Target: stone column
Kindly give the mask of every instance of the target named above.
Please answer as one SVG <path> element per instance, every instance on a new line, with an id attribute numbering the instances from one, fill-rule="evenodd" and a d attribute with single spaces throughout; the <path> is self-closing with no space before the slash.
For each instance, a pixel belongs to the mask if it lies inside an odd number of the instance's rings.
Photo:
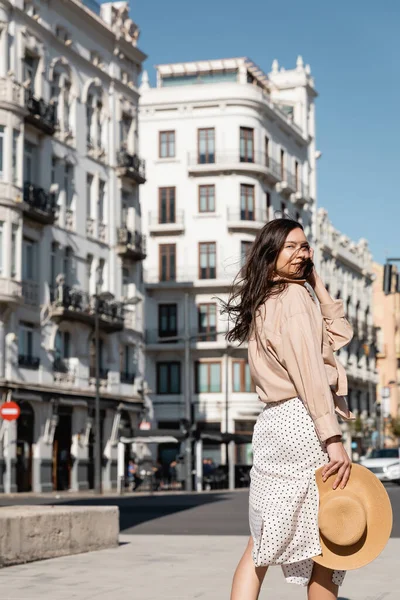
<path id="1" fill-rule="evenodd" d="M 9 15 L 6 6 L 0 1 L 0 77 L 6 77 L 9 68 L 8 63 L 8 29 Z"/>

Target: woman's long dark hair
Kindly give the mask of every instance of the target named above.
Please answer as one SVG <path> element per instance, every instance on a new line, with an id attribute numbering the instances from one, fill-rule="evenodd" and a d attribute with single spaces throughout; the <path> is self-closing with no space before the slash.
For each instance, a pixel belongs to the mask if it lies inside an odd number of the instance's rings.
<path id="1" fill-rule="evenodd" d="M 234 280 L 227 303 L 219 298 L 222 307 L 221 314 L 227 313 L 229 322 L 233 322 L 233 326 L 227 333 L 225 337 L 229 342 L 238 341 L 242 343 L 248 340 L 252 333 L 258 309 L 270 297 L 280 294 L 286 287 L 287 283 L 278 280 L 274 281 L 273 276 L 282 275 L 287 278 L 307 278 L 311 273 L 314 265 L 311 259 L 304 260 L 294 275 L 289 276 L 284 273 L 279 273 L 276 268 L 276 262 L 290 231 L 299 228 L 304 229 L 300 223 L 293 219 L 287 218 L 278 218 L 267 223 L 259 232 L 247 255 L 245 263 Z"/>

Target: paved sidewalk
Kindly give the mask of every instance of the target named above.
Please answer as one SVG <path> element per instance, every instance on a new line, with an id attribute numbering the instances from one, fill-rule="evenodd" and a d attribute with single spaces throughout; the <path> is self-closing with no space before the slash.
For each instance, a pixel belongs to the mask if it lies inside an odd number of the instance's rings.
<path id="1" fill-rule="evenodd" d="M 0 570 L 1 600 L 170 600 L 228 600 L 232 575 L 247 539 L 241 536 L 163 536 L 121 535 L 121 544 L 119 548 L 49 560 Z M 400 540 L 392 537 L 380 557 L 363 569 L 346 573 L 345 583 L 340 589 L 340 599 L 345 600 L 395 600 L 399 598 L 400 582 L 400 571 L 398 567 Z M 279 567 L 272 567 L 267 574 L 260 600 L 298 600 L 306 598 L 306 588 L 286 583 Z"/>

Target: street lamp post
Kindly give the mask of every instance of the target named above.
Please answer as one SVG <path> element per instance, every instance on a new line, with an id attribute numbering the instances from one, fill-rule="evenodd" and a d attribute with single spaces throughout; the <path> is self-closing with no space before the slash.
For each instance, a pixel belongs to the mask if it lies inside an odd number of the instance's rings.
<path id="1" fill-rule="evenodd" d="M 101 450 L 100 419 L 100 355 L 99 320 L 99 298 L 101 282 L 99 272 L 96 284 L 95 305 L 95 481 L 94 483 L 95 493 L 100 494 L 102 493 L 102 469 Z"/>

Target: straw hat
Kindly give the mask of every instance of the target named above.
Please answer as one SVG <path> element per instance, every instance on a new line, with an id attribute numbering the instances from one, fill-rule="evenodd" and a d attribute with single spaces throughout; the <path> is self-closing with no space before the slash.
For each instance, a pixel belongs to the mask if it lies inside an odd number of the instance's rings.
<path id="1" fill-rule="evenodd" d="M 393 518 L 390 500 L 385 488 L 378 478 L 364 466 L 357 464 L 352 464 L 350 477 L 344 489 L 337 487 L 334 491 L 331 487 L 338 473 L 333 474 L 324 483 L 322 479 L 323 466 L 315 471 L 316 479 L 319 495 L 319 526 L 322 555 L 313 557 L 314 562 L 331 569 L 338 570 L 353 570 L 364 566 L 373 560 L 382 552 L 391 534 Z"/>

